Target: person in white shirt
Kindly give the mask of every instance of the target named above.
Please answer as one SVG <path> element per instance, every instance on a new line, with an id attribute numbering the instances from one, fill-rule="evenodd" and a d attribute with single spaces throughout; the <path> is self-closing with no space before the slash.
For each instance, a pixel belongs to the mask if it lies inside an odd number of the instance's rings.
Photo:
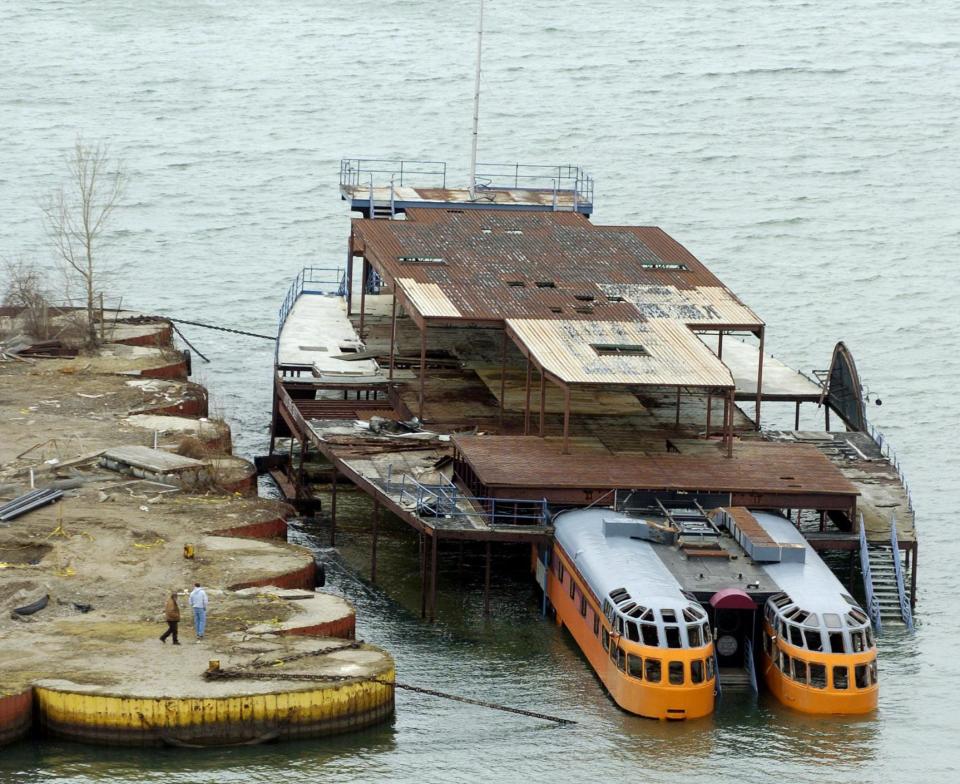
<path id="1" fill-rule="evenodd" d="M 193 618 L 196 635 L 198 639 L 203 639 L 206 625 L 206 616 L 208 604 L 208 598 L 206 593 L 200 585 L 200 583 L 195 583 L 193 589 L 189 595 L 189 604 L 193 611 Z"/>

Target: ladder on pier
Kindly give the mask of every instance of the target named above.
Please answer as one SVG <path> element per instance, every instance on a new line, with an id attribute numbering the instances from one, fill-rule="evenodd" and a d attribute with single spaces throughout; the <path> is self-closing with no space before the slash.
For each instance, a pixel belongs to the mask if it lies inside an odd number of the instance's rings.
<path id="1" fill-rule="evenodd" d="M 887 543 L 867 542 L 861 516 L 860 530 L 861 566 L 868 609 L 876 631 L 880 631 L 883 623 L 901 623 L 913 632 L 912 602 L 903 555 L 898 545 L 895 519 L 891 519 L 891 541 Z"/>

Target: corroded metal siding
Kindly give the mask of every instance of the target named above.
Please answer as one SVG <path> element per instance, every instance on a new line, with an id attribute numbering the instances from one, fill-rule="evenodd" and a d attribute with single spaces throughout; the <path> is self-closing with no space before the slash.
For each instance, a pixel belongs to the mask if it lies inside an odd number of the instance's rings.
<path id="1" fill-rule="evenodd" d="M 639 321 L 647 317 L 631 303 L 612 300 L 600 285 L 664 288 L 685 294 L 671 296 L 679 302 L 730 310 L 731 325 L 758 327 L 763 324 L 716 276 L 682 246 L 656 227 L 598 227 L 574 212 L 508 213 L 479 210 L 411 210 L 406 221 L 354 220 L 353 243 L 387 280 L 406 279 L 439 287 L 464 321 L 498 321 L 512 317 Z M 665 311 L 665 317 L 685 321 L 683 310 Z M 728 322 L 710 317 L 710 327 L 721 328 Z M 436 263 L 404 262 L 409 259 L 437 259 Z"/>
<path id="2" fill-rule="evenodd" d="M 629 322 L 508 319 L 508 330 L 539 366 L 563 382 L 571 384 L 628 384 L 652 386 L 677 385 L 733 389 L 734 382 L 730 373 L 720 360 L 685 326 L 662 319 Z M 643 356 L 601 355 L 592 346 L 602 344 L 619 344 L 641 346 L 648 354 Z"/>
<path id="3" fill-rule="evenodd" d="M 394 710 L 393 667 L 379 674 L 377 680 L 362 680 L 335 685 L 324 684 L 302 690 L 208 698 L 156 698 L 84 693 L 57 688 L 36 687 L 36 706 L 40 723 L 44 730 L 60 737 L 108 745 L 227 745 L 274 739 L 310 738 L 358 729 L 389 719 Z"/>

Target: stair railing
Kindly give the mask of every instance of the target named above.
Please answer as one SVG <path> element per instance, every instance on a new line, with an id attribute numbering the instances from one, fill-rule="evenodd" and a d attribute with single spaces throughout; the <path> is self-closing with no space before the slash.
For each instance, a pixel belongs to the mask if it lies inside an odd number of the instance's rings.
<path id="1" fill-rule="evenodd" d="M 859 529 L 860 551 L 860 559 L 867 607 L 867 611 L 873 624 L 876 633 L 880 635 L 882 627 L 879 604 L 874 594 L 872 575 L 872 571 L 870 566 L 868 545 L 866 537 L 863 516 L 861 512 Z"/>
<path id="2" fill-rule="evenodd" d="M 914 629 L 910 599 L 907 595 L 905 585 L 903 570 L 900 555 L 896 524 L 896 520 L 895 515 L 891 517 L 891 538 L 892 552 L 901 616 L 908 630 L 912 633 Z"/>
<path id="3" fill-rule="evenodd" d="M 747 671 L 751 687 L 755 695 L 759 693 L 757 678 L 755 667 L 755 662 L 752 642 L 750 638 L 745 638 L 744 645 L 745 664 Z"/>

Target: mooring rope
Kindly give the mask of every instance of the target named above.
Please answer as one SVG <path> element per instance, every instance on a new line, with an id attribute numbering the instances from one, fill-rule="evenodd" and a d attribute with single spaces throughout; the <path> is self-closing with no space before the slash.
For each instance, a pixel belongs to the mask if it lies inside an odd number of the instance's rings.
<path id="1" fill-rule="evenodd" d="M 276 341 L 276 336 L 272 336 L 216 325 L 166 316 L 159 317 L 165 319 L 171 322 L 185 324 L 220 331 L 259 338 L 272 341 Z"/>
<path id="2" fill-rule="evenodd" d="M 346 681 L 379 683 L 390 687 L 463 703 L 556 723 L 562 725 L 576 724 L 576 721 L 543 713 L 508 706 L 403 683 L 371 677 L 340 675 L 257 672 L 247 669 L 238 668 L 230 670 L 217 669 L 205 671 L 204 678 L 208 680 L 251 680 L 337 683 Z M 356 644 L 300 654 L 271 662 L 258 662 L 247 667 L 262 667 L 281 664 L 305 657 L 325 654 L 360 645 Z"/>

